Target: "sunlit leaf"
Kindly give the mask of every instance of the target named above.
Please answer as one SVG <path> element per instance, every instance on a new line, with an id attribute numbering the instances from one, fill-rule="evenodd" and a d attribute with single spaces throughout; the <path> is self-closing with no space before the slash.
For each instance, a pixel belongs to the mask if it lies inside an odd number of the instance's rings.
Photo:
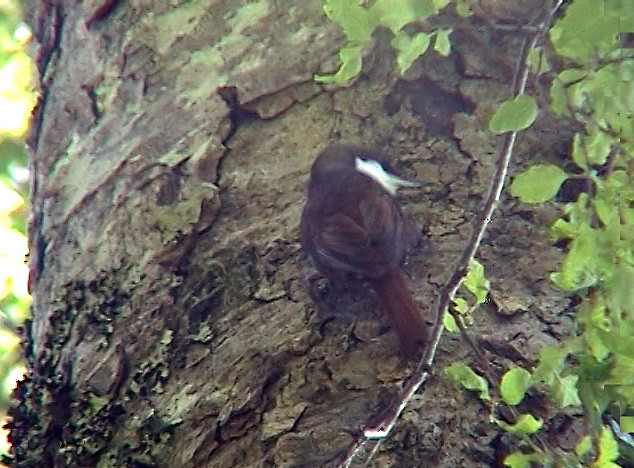
<path id="1" fill-rule="evenodd" d="M 557 52 L 563 56 L 578 60 L 586 60 L 598 49 L 608 50 L 617 46 L 616 39 L 617 35 L 622 29 L 622 25 L 619 21 L 620 16 L 625 16 L 625 6 L 621 13 L 613 2 L 612 8 L 607 8 L 602 0 L 574 0 L 565 10 L 564 17 L 555 24 L 550 31 L 550 38 Z"/>
<path id="2" fill-rule="evenodd" d="M 618 208 L 619 207 L 607 200 L 595 197 L 593 201 L 594 208 L 601 222 L 605 225 L 611 225 L 614 223 L 619 224 L 620 213 Z"/>
<path id="3" fill-rule="evenodd" d="M 619 450 L 618 445 L 611 430 L 605 425 L 601 430 L 599 437 L 598 452 L 599 452 L 594 466 L 600 467 L 615 466 L 619 465 L 610 464 L 617 459 L 619 455 Z"/>
<path id="4" fill-rule="evenodd" d="M 528 128 L 535 121 L 538 112 L 538 108 L 534 98 L 528 95 L 522 94 L 511 100 L 502 103 L 491 118 L 489 125 L 490 131 L 496 134 L 502 134 L 511 131 L 519 131 Z"/>
<path id="5" fill-rule="evenodd" d="M 407 24 L 412 22 L 417 19 L 417 13 L 412 2 L 399 0 L 377 0 L 369 10 L 375 22 L 383 25 L 389 28 L 392 32 L 396 34 Z"/>
<path id="6" fill-rule="evenodd" d="M 35 102 L 35 97 L 30 88 L 30 78 L 33 72 L 32 67 L 32 62 L 26 54 L 22 53 L 17 53 L 0 68 L 0 110 L 0 134 L 5 133 L 14 136 L 19 137 L 23 136 L 26 132 L 31 112 Z"/>
<path id="7" fill-rule="evenodd" d="M 20 345 L 21 341 L 19 337 L 16 334 L 0 328 L 0 352 L 9 352 L 15 350 Z"/>
<path id="8" fill-rule="evenodd" d="M 585 148 L 585 155 L 587 155 L 589 163 L 596 165 L 601 165 L 605 163 L 610 152 L 612 145 L 616 143 L 614 139 L 602 131 L 596 129 L 589 130 L 588 135 L 583 137 L 583 144 Z"/>
<path id="9" fill-rule="evenodd" d="M 575 162 L 579 168 L 586 170 L 588 169 L 588 162 L 589 158 L 586 153 L 586 149 L 582 142 L 583 142 L 582 134 L 578 133 L 574 135 L 572 145 L 570 152 L 570 156 L 573 162 Z"/>
<path id="10" fill-rule="evenodd" d="M 596 268 L 599 255 L 597 250 L 596 233 L 590 225 L 581 225 L 576 237 L 572 241 L 568 252 L 562 263 L 560 274 L 554 276 L 553 279 L 560 288 L 568 290 L 576 290 L 589 287 L 595 285 L 599 278 L 598 272 Z"/>
<path id="11" fill-rule="evenodd" d="M 443 325 L 446 330 L 451 333 L 457 333 L 459 329 L 454 318 L 450 313 L 446 312 L 443 316 Z"/>
<path id="12" fill-rule="evenodd" d="M 538 463 L 540 459 L 539 454 L 533 453 L 525 454 L 521 452 L 513 452 L 507 456 L 504 460 L 504 465 L 513 468 L 530 468 L 534 463 Z"/>
<path id="13" fill-rule="evenodd" d="M 511 194 L 526 203 L 542 203 L 555 197 L 560 188 L 562 183 L 568 178 L 568 174 L 557 166 L 546 164 L 532 166 L 525 171 L 517 175 L 512 182 L 510 189 Z"/>
<path id="14" fill-rule="evenodd" d="M 571 223 L 560 218 L 561 219 L 557 219 L 551 228 L 551 232 L 555 239 L 565 239 L 574 237 L 578 229 Z"/>
<path id="15" fill-rule="evenodd" d="M 498 420 L 497 423 L 506 431 L 515 434 L 519 435 L 532 434 L 538 431 L 543 426 L 543 421 L 534 417 L 533 415 L 529 414 L 523 414 L 518 417 L 516 424 L 509 424 L 503 421 Z"/>
<path id="16" fill-rule="evenodd" d="M 605 381 L 606 384 L 615 385 L 634 385 L 634 359 L 624 355 L 616 355 L 614 358 L 614 363 L 610 374 L 610 378 Z"/>
<path id="17" fill-rule="evenodd" d="M 627 433 L 634 433 L 634 416 L 621 416 L 619 422 L 622 432 Z"/>
<path id="18" fill-rule="evenodd" d="M 25 263 L 26 255 L 28 250 L 26 237 L 21 233 L 11 228 L 4 227 L 0 226 L 0 300 L 4 298 L 11 293 L 21 299 L 26 299 L 28 296 L 26 285 L 28 276 L 28 269 Z"/>
<path id="19" fill-rule="evenodd" d="M 456 6 L 455 6 L 457 14 L 462 17 L 465 18 L 471 15 L 472 13 L 472 9 L 473 1 L 467 0 L 456 0 Z"/>
<path id="20" fill-rule="evenodd" d="M 332 75 L 317 75 L 313 78 L 318 82 L 337 83 L 344 83 L 358 75 L 362 67 L 362 59 L 361 57 L 362 47 L 358 46 L 351 47 L 345 47 L 340 50 L 339 56 L 342 63 L 338 71 Z"/>
<path id="21" fill-rule="evenodd" d="M 539 355 L 539 364 L 533 371 L 533 382 L 543 382 L 551 385 L 556 377 L 557 378 L 564 368 L 565 360 L 569 353 L 569 350 L 563 346 L 543 346 Z"/>
<path id="22" fill-rule="evenodd" d="M 582 457 L 586 454 L 590 452 L 592 449 L 592 440 L 590 436 L 586 435 L 576 444 L 575 448 L 575 452 L 577 456 Z"/>
<path id="23" fill-rule="evenodd" d="M 443 8 L 449 4 L 450 2 L 450 0 L 433 0 L 433 4 L 436 9 L 439 10 Z"/>
<path id="24" fill-rule="evenodd" d="M 469 305 L 467 301 L 463 298 L 462 297 L 458 297 L 454 299 L 454 306 L 457 311 L 464 314 L 465 313 L 469 310 Z"/>
<path id="25" fill-rule="evenodd" d="M 449 37 L 452 31 L 452 28 L 444 30 L 438 30 L 435 35 L 434 46 L 434 50 L 438 52 L 442 56 L 449 56 L 451 49 L 451 43 Z"/>
<path id="26" fill-rule="evenodd" d="M 4 392 L 10 394 L 14 390 L 16 386 L 18 381 L 23 379 L 27 371 L 23 365 L 16 365 L 12 366 L 7 375 L 4 382 Z"/>
<path id="27" fill-rule="evenodd" d="M 563 378 L 557 378 L 551 387 L 554 399 L 556 402 L 559 408 L 565 408 L 569 406 L 580 406 L 581 404 L 577 388 L 577 384 L 579 377 L 575 375 L 569 375 Z"/>
<path id="28" fill-rule="evenodd" d="M 531 383 L 532 376 L 528 371 L 522 368 L 512 368 L 503 375 L 500 385 L 500 392 L 502 397 L 505 402 L 511 405 L 517 405 L 523 398 L 526 391 Z"/>
<path id="29" fill-rule="evenodd" d="M 490 400 L 487 381 L 481 376 L 475 373 L 472 369 L 462 362 L 457 362 L 445 367 L 444 372 L 448 379 L 460 385 L 469 390 L 476 391 L 482 400 Z"/>
<path id="30" fill-rule="evenodd" d="M 463 283 L 466 288 L 475 296 L 478 304 L 481 304 L 485 302 L 490 287 L 490 283 L 484 275 L 484 268 L 482 264 L 473 258 L 469 265 L 468 271 Z"/>
<path id="31" fill-rule="evenodd" d="M 349 41 L 361 44 L 368 40 L 375 26 L 371 23 L 368 11 L 356 2 L 345 0 L 326 0 L 323 7 L 326 14 L 329 18 L 340 24 Z"/>
<path id="32" fill-rule="evenodd" d="M 426 51 L 430 43 L 430 37 L 428 34 L 420 32 L 410 38 L 407 34 L 403 33 L 396 35 L 392 41 L 392 45 L 397 51 L 397 63 L 400 73 L 403 74 L 410 68 L 414 61 Z"/>
<path id="33" fill-rule="evenodd" d="M 0 179 L 0 217 L 8 216 L 11 212 L 21 207 L 24 203 L 24 199 L 15 191 L 9 187 Z"/>

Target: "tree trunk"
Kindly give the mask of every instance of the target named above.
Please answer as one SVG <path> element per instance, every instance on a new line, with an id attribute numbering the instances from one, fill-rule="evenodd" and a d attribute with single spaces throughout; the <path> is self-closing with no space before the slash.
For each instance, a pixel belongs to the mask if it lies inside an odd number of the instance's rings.
<path id="1" fill-rule="evenodd" d="M 29 374 L 20 386 L 11 429 L 15 466 L 163 466 L 167 467 L 314 466 L 331 463 L 348 446 L 359 426 L 389 400 L 412 369 L 399 356 L 398 344 L 375 298 L 365 289 L 344 292 L 324 290 L 318 306 L 304 287 L 311 266 L 299 246 L 298 224 L 308 170 L 319 149 L 336 140 L 362 143 L 393 154 L 403 170 L 428 182 L 425 192 L 403 201 L 430 237 L 421 255 L 414 256 L 407 268 L 416 297 L 423 310 L 429 309 L 434 291 L 456 258 L 490 176 L 498 140 L 486 132 L 486 114 L 506 94 L 517 42 L 512 37 L 506 45 L 481 47 L 457 33 L 456 55 L 448 59 L 429 53 L 402 81 L 397 78 L 388 39 L 381 32 L 365 58 L 362 76 L 349 88 L 324 87 L 314 83 L 313 74 L 333 71 L 344 39 L 338 27 L 324 16 L 321 1 L 199 2 L 38 1 L 31 18 L 39 45 L 37 61 L 42 90 L 29 137 L 32 159 L 30 284 L 34 313 L 25 339 Z M 512 345 L 529 354 L 548 339 L 526 313 L 502 323 L 496 313 L 513 303 L 512 312 L 539 309 L 554 316 L 567 303 L 540 280 L 558 255 L 545 243 L 539 225 L 527 221 L 513 204 L 506 202 L 481 254 L 500 299 L 478 325 L 479 333 L 507 337 L 526 334 Z M 375 460 L 385 466 L 472 466 L 493 463 L 495 451 L 471 434 L 489 419 L 473 397 L 436 378 L 408 412 Z M 555 127 L 546 121 L 521 147 L 525 158 L 559 141 Z M 450 337 L 440 356 L 444 363 L 465 356 L 465 347 Z M 477 437 L 493 437 L 495 430 L 487 426 Z"/>

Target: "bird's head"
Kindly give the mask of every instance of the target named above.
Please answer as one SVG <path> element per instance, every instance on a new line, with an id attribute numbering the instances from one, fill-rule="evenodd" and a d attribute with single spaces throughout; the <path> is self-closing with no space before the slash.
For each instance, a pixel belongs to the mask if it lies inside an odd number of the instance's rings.
<path id="1" fill-rule="evenodd" d="M 360 146 L 343 144 L 336 144 L 325 149 L 314 162 L 311 171 L 311 185 L 324 187 L 348 183 L 358 183 L 362 181 L 372 181 L 376 183 L 391 195 L 395 195 L 398 189 L 408 187 L 412 188 L 423 186 L 420 181 L 404 178 L 396 175 L 393 169 L 384 155 Z M 359 179 L 359 175 L 366 176 Z"/>

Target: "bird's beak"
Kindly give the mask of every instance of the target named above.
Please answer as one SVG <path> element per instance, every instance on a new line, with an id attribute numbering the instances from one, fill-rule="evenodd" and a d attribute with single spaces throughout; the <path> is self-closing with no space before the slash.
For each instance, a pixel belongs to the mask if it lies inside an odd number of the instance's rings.
<path id="1" fill-rule="evenodd" d="M 386 171 L 378 161 L 371 159 L 366 160 L 357 157 L 355 160 L 355 166 L 357 171 L 371 178 L 381 185 L 386 191 L 394 196 L 399 188 L 417 188 L 422 186 L 423 182 L 416 180 L 408 179 L 397 176 Z"/>

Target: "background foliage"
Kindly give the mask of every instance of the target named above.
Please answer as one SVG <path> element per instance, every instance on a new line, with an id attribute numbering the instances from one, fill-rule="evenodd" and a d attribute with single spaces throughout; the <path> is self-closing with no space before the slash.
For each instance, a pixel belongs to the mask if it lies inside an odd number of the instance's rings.
<path id="1" fill-rule="evenodd" d="M 23 140 L 35 97 L 33 89 L 33 65 L 24 48 L 30 39 L 30 30 L 20 22 L 21 13 L 17 1 L 0 1 L 0 8 L 0 415 L 3 419 L 9 404 L 10 395 L 15 383 L 25 372 L 21 359 L 20 341 L 16 332 L 28 315 L 29 296 L 27 290 L 28 271 L 25 262 L 27 251 L 25 227 L 28 208 L 25 202 L 28 189 L 27 158 Z M 7 447 L 0 444 L 0 450 Z"/>
<path id="2" fill-rule="evenodd" d="M 548 62 L 560 61 L 562 66 L 549 68 L 554 78 L 550 90 L 551 111 L 576 123 L 579 129 L 569 147 L 569 160 L 565 167 L 539 163 L 515 177 L 510 192 L 526 203 L 558 202 L 557 195 L 563 184 L 570 180 L 582 181 L 583 188 L 574 201 L 560 204 L 563 215 L 551 227 L 552 239 L 566 244 L 566 254 L 559 270 L 551 273 L 550 278 L 556 285 L 578 298 L 575 333 L 556 346 L 542 348 L 538 366 L 530 372 L 524 370 L 523 379 L 513 384 L 520 401 L 531 386 L 544 385 L 558 408 L 582 407 L 589 421 L 588 432 L 578 443 L 574 454 L 556 456 L 537 449 L 524 459 L 542 462 L 553 459 L 584 464 L 592 462 L 594 466 L 617 466 L 615 462 L 634 463 L 631 457 L 632 442 L 622 421 L 634 415 L 634 170 L 634 49 L 621 49 L 622 35 L 634 31 L 634 10 L 630 1 L 576 0 L 566 8 L 564 16 L 551 29 L 549 37 L 553 49 L 544 54 Z M 623 441 L 621 457 L 616 439 Z"/>
<path id="3" fill-rule="evenodd" d="M 544 346 L 534 369 L 510 368 L 491 389 L 491 379 L 484 379 L 463 362 L 446 366 L 444 376 L 492 402 L 491 420 L 518 439 L 518 450 L 505 459 L 506 466 L 584 466 L 609 467 L 634 465 L 634 442 L 628 432 L 634 431 L 634 48 L 621 47 L 634 32 L 634 11 L 631 0 L 573 0 L 560 5 L 561 12 L 545 38 L 529 55 L 537 73 L 547 74 L 551 83 L 549 94 L 544 101 L 556 115 L 574 123 L 578 131 L 570 143 L 567 163 L 560 165 L 537 163 L 515 177 L 509 191 L 523 202 L 533 204 L 556 203 L 563 214 L 551 227 L 552 241 L 564 247 L 566 253 L 558 271 L 544 273 L 554 284 L 575 298 L 575 331 L 556 346 Z M 360 73 L 363 50 L 375 29 L 383 26 L 392 32 L 397 68 L 403 74 L 435 39 L 434 50 L 443 55 L 449 54 L 451 29 L 438 30 L 426 22 L 445 8 L 454 8 L 459 15 L 468 16 L 477 2 L 466 0 L 379 0 L 363 4 L 341 0 L 324 0 L 324 10 L 329 17 L 340 24 L 349 41 L 340 52 L 341 67 L 335 74 L 315 77 L 319 81 L 344 83 Z M 535 416 L 521 404 L 529 392 L 545 392 L 550 402 L 549 417 L 581 408 L 588 422 L 573 451 L 567 452 L 542 442 L 541 433 L 548 421 Z M 492 115 L 488 128 L 496 134 L 526 129 L 537 119 L 538 110 L 534 96 L 521 95 L 502 104 Z M 482 293 L 471 304 L 463 297 L 456 298 L 451 316 L 447 315 L 444 322 L 449 331 L 457 331 L 455 318 L 483 302 Z M 463 286 L 476 296 L 469 282 L 477 284 L 480 290 L 488 288 L 483 269 L 472 266 Z M 570 180 L 583 181 L 574 201 L 562 201 L 557 197 L 563 185 Z M 511 408 L 515 415 L 511 422 L 500 420 L 495 410 L 501 403 Z M 421 32 L 410 33 L 407 24 L 426 25 Z"/>

